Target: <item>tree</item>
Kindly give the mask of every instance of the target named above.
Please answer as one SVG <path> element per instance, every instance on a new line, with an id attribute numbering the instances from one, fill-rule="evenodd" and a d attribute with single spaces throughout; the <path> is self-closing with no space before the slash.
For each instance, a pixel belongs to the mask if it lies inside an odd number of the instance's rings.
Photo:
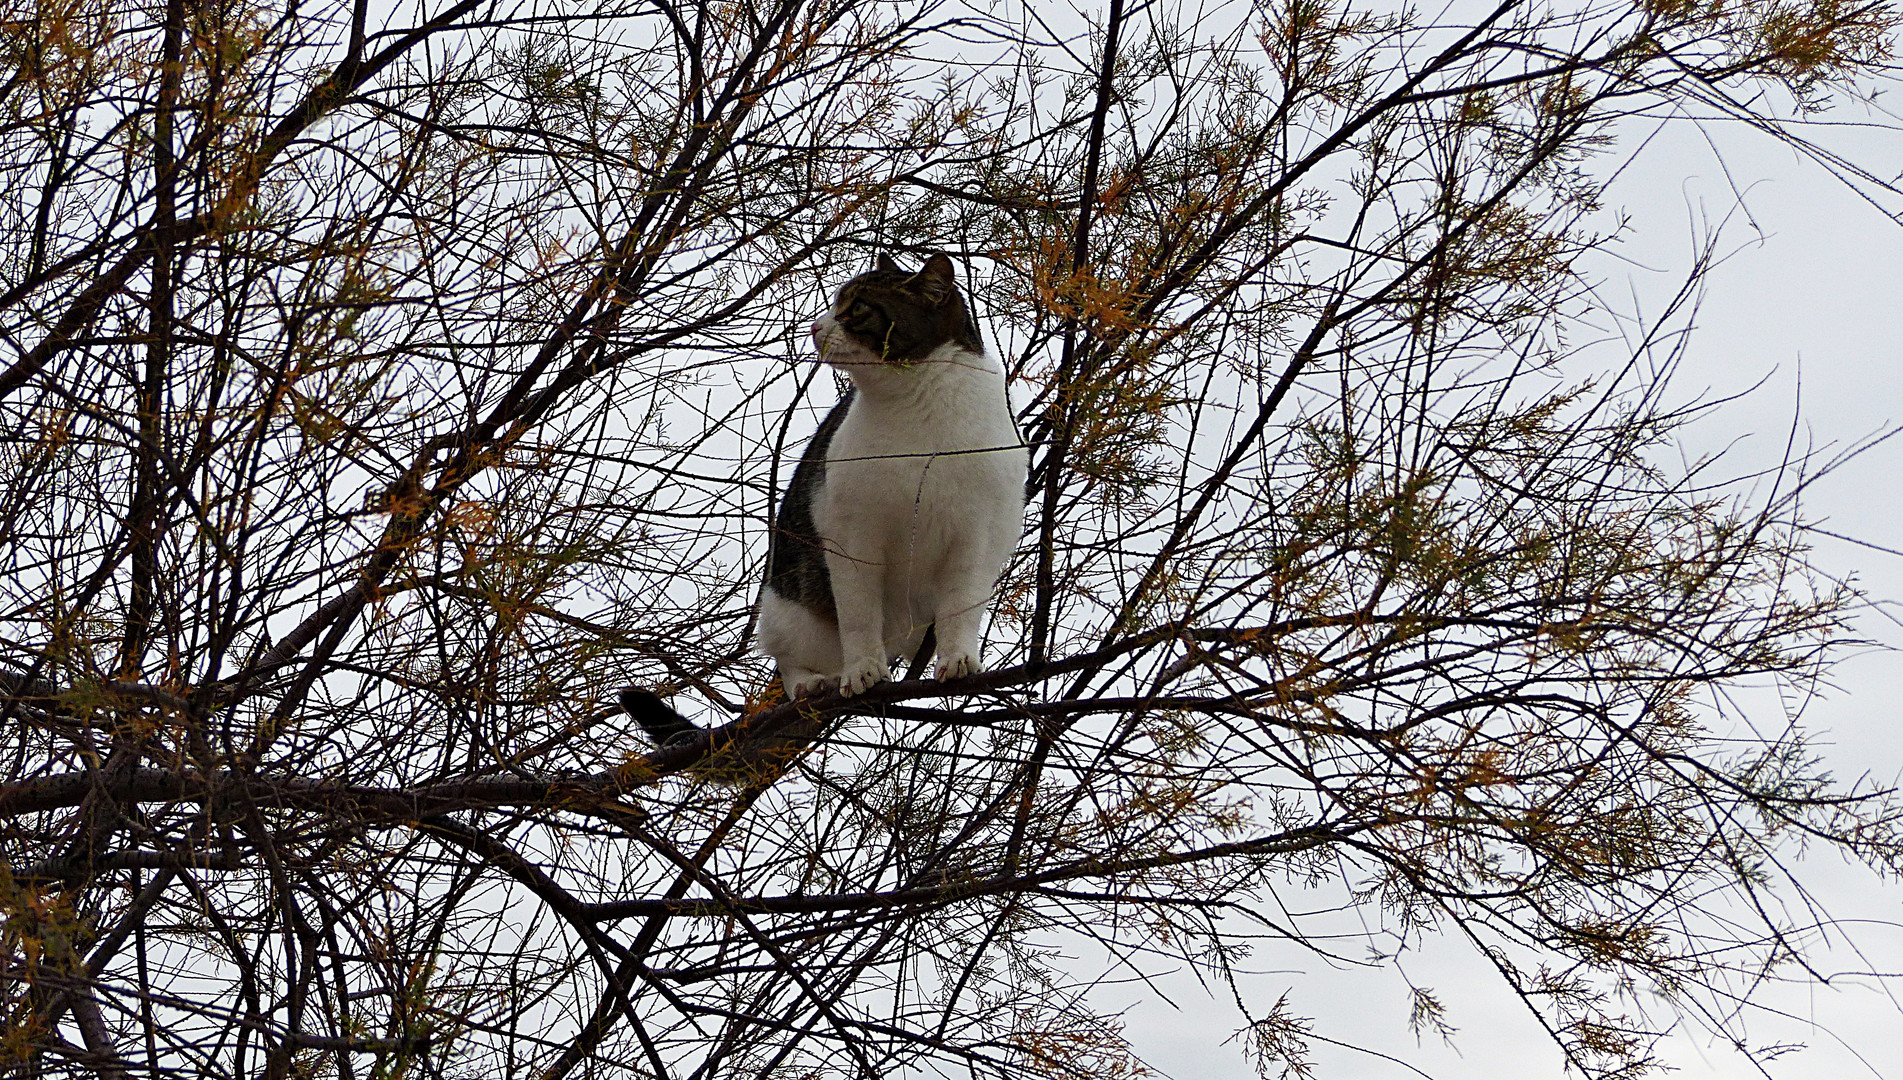
<path id="1" fill-rule="evenodd" d="M 277 9 L 236 0 L 137 6 L 45 0 L 4 17 L 6 214 L 0 611 L 7 775 L 0 788 L 8 1068 L 39 1074 L 259 1076 L 1123 1076 L 1139 1061 L 1052 943 L 1088 935 L 1133 971 L 1186 962 L 1218 982 L 1249 949 L 1325 947 L 1277 893 L 1300 884 L 1337 888 L 1391 951 L 1432 933 L 1469 939 L 1586 1075 L 1638 1075 L 1660 1031 L 1682 1013 L 1737 1034 L 1726 1000 L 1803 957 L 1802 927 L 1777 904 L 1794 844 L 1827 845 L 1889 872 L 1900 857 L 1892 792 L 1829 780 L 1797 726 L 1742 742 L 1709 726 L 1708 695 L 1758 676 L 1805 688 L 1824 673 L 1854 595 L 1811 571 L 1798 498 L 1808 461 L 1751 490 L 1666 462 L 1678 429 L 1703 408 L 1668 391 L 1698 279 L 1622 353 L 1574 343 L 1608 305 L 1579 260 L 1617 240 L 1604 180 L 1635 118 L 1737 117 L 1798 140 L 1797 120 L 1884 69 L 1898 16 L 1888 4 L 1620 2 L 1429 11 L 1270 0 L 1245 8 L 1124 4 L 1061 19 L 1032 7 L 786 0 L 579 6 L 476 0 Z M 799 332 L 831 289 L 882 251 L 957 255 L 1035 452 L 1025 545 L 1000 586 L 985 674 L 945 685 L 909 677 L 859 698 L 774 705 L 748 637 L 774 494 L 830 393 Z M 737 788 L 688 782 L 688 764 L 806 717 L 831 726 L 788 776 Z M 609 702 L 634 682 L 722 723 L 705 739 L 656 751 Z M 1264 1074 L 1304 1074 L 1309 1025 L 1288 1000 L 1254 1007 L 1243 1043 Z M 1413 1019 L 1431 1029 L 1441 1004 L 1422 988 Z"/>

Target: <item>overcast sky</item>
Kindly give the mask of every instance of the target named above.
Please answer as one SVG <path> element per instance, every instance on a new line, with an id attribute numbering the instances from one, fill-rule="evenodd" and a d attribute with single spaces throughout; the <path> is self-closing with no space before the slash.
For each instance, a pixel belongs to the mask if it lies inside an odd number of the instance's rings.
<path id="1" fill-rule="evenodd" d="M 1758 132 L 1684 127 L 1656 141 L 1620 178 L 1609 203 L 1629 212 L 1634 230 L 1602 272 L 1608 289 L 1629 293 L 1652 311 L 1676 288 L 1693 253 L 1693 233 L 1725 220 L 1720 248 L 1732 255 L 1711 275 L 1677 397 L 1732 395 L 1759 387 L 1698 425 L 1688 453 L 1726 449 L 1727 473 L 1742 474 L 1777 463 L 1796 415 L 1799 444 L 1850 446 L 1903 420 L 1903 228 L 1819 167 Z M 1505 1080 L 1559 1077 L 1560 1055 L 1466 944 L 1444 941 L 1402 961 L 1406 979 L 1437 992 L 1458 1032 L 1455 1050 L 1408 1034 L 1406 983 L 1393 974 L 1321 963 L 1290 948 L 1262 950 L 1245 993 L 1259 1016 L 1286 990 L 1294 1013 L 1315 1017 L 1317 1034 L 1352 1039 L 1401 1059 L 1395 1062 L 1315 1043 L 1321 1077 Z M 1751 1010 L 1753 1045 L 1804 1043 L 1769 1063 L 1770 1074 L 1788 1080 L 1849 1080 L 1862 1076 L 1903 1077 L 1903 976 L 1882 981 L 1852 972 L 1903 971 L 1903 883 L 1886 883 L 1826 852 L 1798 864 L 1820 904 L 1851 926 L 1851 942 L 1819 955 L 1834 986 L 1775 988 L 1761 1002 L 1788 1015 Z M 1840 779 L 1867 772 L 1891 785 L 1903 780 L 1903 740 L 1896 703 L 1903 699 L 1903 655 L 1872 648 L 1846 654 L 1829 697 L 1805 703 L 1783 701 L 1773 689 L 1746 690 L 1734 699 L 1745 720 L 1762 730 L 1781 729 L 1787 710 L 1798 706 Z M 1163 984 L 1178 1000 L 1174 1009 L 1141 985 L 1106 986 L 1096 998 L 1103 1007 L 1126 1007 L 1127 1032 L 1148 1061 L 1181 1080 L 1249 1076 L 1235 1045 L 1222 1045 L 1242 1021 L 1234 1008 L 1184 978 Z M 1806 503 L 1812 522 L 1830 531 L 1883 547 L 1903 549 L 1903 440 L 1903 435 L 1870 450 L 1811 487 Z M 1903 558 L 1817 534 L 1815 559 L 1830 573 L 1854 577 L 1875 603 L 1859 617 L 1860 634 L 1892 648 L 1903 646 Z M 1759 1075 L 1742 1057 L 1690 1030 L 1664 1048 L 1664 1057 L 1688 1080 Z M 1903 134 L 1835 125 L 1815 133 L 1889 181 L 1903 173 Z M 1834 125 L 1894 122 L 1859 108 L 1840 107 L 1825 117 Z"/>

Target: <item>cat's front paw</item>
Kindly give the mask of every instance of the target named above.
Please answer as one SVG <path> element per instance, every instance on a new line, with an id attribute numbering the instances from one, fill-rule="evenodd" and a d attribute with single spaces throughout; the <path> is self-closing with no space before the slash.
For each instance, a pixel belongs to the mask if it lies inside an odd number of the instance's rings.
<path id="1" fill-rule="evenodd" d="M 962 653 L 951 656 L 941 656 L 937 670 L 937 680 L 944 681 L 981 673 L 984 669 L 977 656 L 971 653 Z"/>
<path id="2" fill-rule="evenodd" d="M 889 667 L 883 659 L 869 658 L 849 665 L 840 680 L 839 687 L 841 695 L 848 697 L 864 692 L 879 683 L 890 680 Z"/>

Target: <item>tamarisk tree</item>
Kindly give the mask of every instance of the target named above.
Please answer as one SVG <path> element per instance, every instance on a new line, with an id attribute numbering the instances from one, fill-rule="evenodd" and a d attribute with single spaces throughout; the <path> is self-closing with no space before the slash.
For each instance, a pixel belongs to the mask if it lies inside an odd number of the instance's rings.
<path id="1" fill-rule="evenodd" d="M 1469 943 L 1584 1075 L 1640 1075 L 1661 1033 L 1688 1017 L 1743 1043 L 1735 1001 L 1776 971 L 1804 978 L 1805 923 L 1780 903 L 1800 843 L 1897 868 L 1896 804 L 1886 789 L 1830 781 L 1795 722 L 1724 728 L 1714 698 L 1756 680 L 1805 688 L 1824 674 L 1855 596 L 1807 563 L 1797 457 L 1774 482 L 1726 485 L 1674 452 L 1696 408 L 1670 390 L 1699 279 L 1614 348 L 1589 329 L 1616 312 L 1588 267 L 1619 235 L 1605 185 L 1640 130 L 1739 120 L 1802 144 L 1804 118 L 1884 74 L 1898 14 L 1862 0 L 1493 0 L 1444 8 L 1280 0 L 1210 5 L 1111 0 L 1106 9 L 837 0 L 439 0 L 271 5 L 245 0 L 15 0 L 0 20 L 0 230 L 0 750 L 1 1067 L 21 1074 L 226 1077 L 1123 1077 L 1143 1068 L 1070 943 L 1136 974 L 1189 967 L 1220 993 L 1243 959 L 1334 950 L 1298 890 L 1355 911 L 1378 962 L 1435 935 Z M 835 390 L 802 333 L 836 286 L 884 252 L 907 264 L 952 253 L 1033 451 L 1024 540 L 999 589 L 981 675 L 775 704 L 749 637 L 776 493 Z M 1241 994 L 1239 1047 L 1265 1076 L 1307 1074 L 1313 1028 L 1296 985 L 1274 1005 Z M 828 733 L 784 775 L 737 786 L 692 781 L 687 769 L 730 743 L 817 718 Z M 624 685 L 654 687 L 712 730 L 657 750 L 611 703 Z M 1422 986 L 1396 1011 L 1431 1030 L 1445 1006 Z"/>

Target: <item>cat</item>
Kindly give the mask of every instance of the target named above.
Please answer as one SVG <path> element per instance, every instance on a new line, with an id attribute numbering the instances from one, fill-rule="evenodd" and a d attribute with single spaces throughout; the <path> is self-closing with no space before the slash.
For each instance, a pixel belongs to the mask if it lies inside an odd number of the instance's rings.
<path id="1" fill-rule="evenodd" d="M 818 358 L 848 376 L 852 385 L 819 425 L 793 473 L 774 525 L 760 605 L 756 646 L 776 661 L 785 694 L 798 698 L 834 688 L 851 697 L 891 678 L 891 659 L 912 656 L 933 630 L 941 681 L 978 673 L 980 624 L 997 580 L 1021 533 L 1028 456 L 1007 402 L 1003 367 L 988 351 L 947 256 L 934 253 L 915 274 L 881 254 L 873 269 L 849 280 L 811 330 Z M 620 703 L 658 744 L 698 729 L 647 691 L 629 690 Z M 790 729 L 765 745 L 733 751 L 763 757 L 762 768 L 777 768 L 819 734 L 811 727 Z"/>

